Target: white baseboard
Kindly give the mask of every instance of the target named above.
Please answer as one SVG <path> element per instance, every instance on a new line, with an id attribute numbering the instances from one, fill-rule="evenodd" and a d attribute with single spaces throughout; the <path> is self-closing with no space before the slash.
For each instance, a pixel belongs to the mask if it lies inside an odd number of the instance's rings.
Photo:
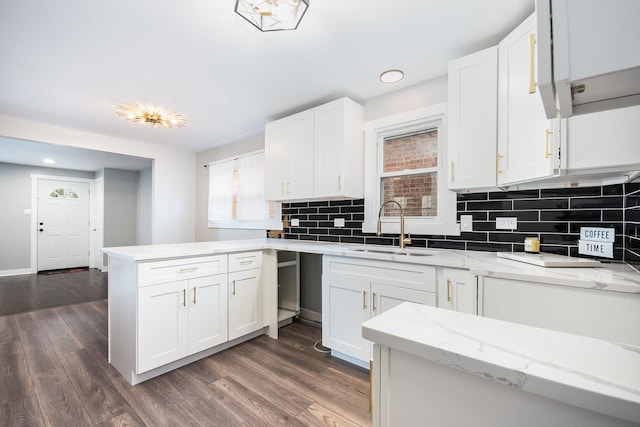
<path id="1" fill-rule="evenodd" d="M 34 274 L 34 272 L 32 272 L 30 268 L 26 268 L 22 269 L 4 270 L 0 270 L 0 277 L 2 277 L 20 275 Z"/>

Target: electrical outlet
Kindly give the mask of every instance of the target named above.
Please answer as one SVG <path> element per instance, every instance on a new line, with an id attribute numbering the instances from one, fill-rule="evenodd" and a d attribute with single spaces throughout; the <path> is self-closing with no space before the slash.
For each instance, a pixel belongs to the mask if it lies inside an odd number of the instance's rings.
<path id="1" fill-rule="evenodd" d="M 341 227 L 345 227 L 345 219 L 343 218 L 334 218 L 334 227 L 341 228 Z"/>
<path id="2" fill-rule="evenodd" d="M 496 220 L 496 229 L 501 230 L 516 230 L 517 228 L 517 217 L 497 217 Z"/>
<path id="3" fill-rule="evenodd" d="M 471 215 L 461 215 L 460 218 L 460 227 L 461 231 L 463 231 L 468 232 L 473 231 L 473 216 Z"/>
<path id="4" fill-rule="evenodd" d="M 291 226 L 294 227 L 299 227 L 299 219 L 297 218 L 292 218 L 291 221 Z"/>

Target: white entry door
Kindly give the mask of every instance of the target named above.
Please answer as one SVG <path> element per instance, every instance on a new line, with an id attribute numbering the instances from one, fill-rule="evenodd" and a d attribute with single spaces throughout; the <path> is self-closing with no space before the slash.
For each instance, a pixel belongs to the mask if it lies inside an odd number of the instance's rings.
<path id="1" fill-rule="evenodd" d="M 38 271 L 87 266 L 89 265 L 89 183 L 62 180 L 38 179 L 38 217 L 37 221 L 38 233 Z"/>

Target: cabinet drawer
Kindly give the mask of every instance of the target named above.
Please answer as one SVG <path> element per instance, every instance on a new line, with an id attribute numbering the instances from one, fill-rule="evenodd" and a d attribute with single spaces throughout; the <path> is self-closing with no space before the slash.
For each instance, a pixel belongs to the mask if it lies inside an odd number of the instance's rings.
<path id="1" fill-rule="evenodd" d="M 351 258 L 323 256 L 323 274 L 336 275 L 357 280 L 365 280 L 374 283 L 381 283 L 415 290 L 431 292 L 436 292 L 436 268 L 432 266 L 426 266 L 406 263 L 366 260 L 355 260 Z"/>
<path id="2" fill-rule="evenodd" d="M 139 286 L 144 286 L 178 280 L 183 280 L 198 277 L 227 273 L 227 259 L 226 255 L 213 256 L 186 258 L 159 261 L 143 263 L 138 263 L 138 282 Z"/>
<path id="3" fill-rule="evenodd" d="M 250 251 L 252 252 L 234 253 L 228 255 L 228 260 L 229 272 L 241 271 L 250 269 L 259 268 L 262 266 L 262 251 Z"/>

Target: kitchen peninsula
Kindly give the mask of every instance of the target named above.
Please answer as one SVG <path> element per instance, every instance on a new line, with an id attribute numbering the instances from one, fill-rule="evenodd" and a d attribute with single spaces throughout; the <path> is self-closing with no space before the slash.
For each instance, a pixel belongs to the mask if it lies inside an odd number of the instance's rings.
<path id="1" fill-rule="evenodd" d="M 408 248 L 400 252 L 397 248 L 296 241 L 281 239 L 253 239 L 245 240 L 104 248 L 103 252 L 109 255 L 109 361 L 132 385 L 204 357 L 261 334 L 277 337 L 278 321 L 277 250 L 320 254 L 360 262 L 376 261 L 433 268 L 439 272 L 431 280 L 439 280 L 442 267 L 463 271 L 474 278 L 473 286 L 481 289 L 483 279 L 518 281 L 589 293 L 589 298 L 610 296 L 621 297 L 624 304 L 640 304 L 640 273 L 623 265 L 604 265 L 600 268 L 567 268 L 547 269 L 498 258 L 495 253 Z M 622 342 L 631 343 L 637 339 L 638 331 L 631 330 Z M 482 315 L 482 291 L 477 296 L 478 314 Z M 638 317 L 639 310 L 631 310 L 628 315 Z M 439 299 L 443 291 L 438 289 Z"/>

